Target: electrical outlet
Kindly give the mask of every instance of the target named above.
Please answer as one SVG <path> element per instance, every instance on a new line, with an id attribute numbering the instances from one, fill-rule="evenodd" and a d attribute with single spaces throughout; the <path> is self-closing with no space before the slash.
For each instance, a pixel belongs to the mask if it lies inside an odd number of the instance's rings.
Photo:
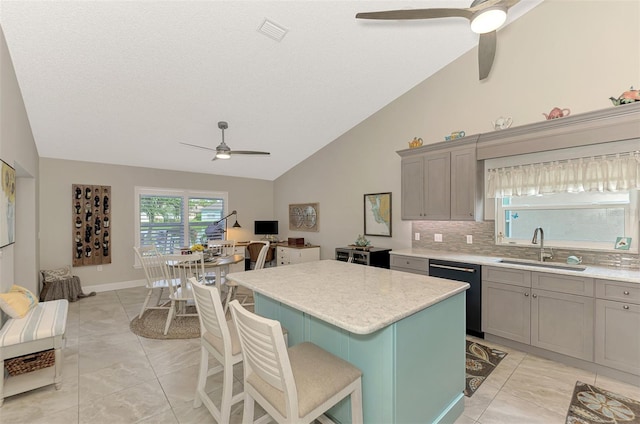
<path id="1" fill-rule="evenodd" d="M 468 244 L 472 244 L 473 242 L 473 236 L 471 235 L 466 235 L 466 243 Z"/>
<path id="2" fill-rule="evenodd" d="M 417 231 L 414 235 L 414 240 L 419 241 L 420 239 L 420 233 L 418 232 Z"/>
<path id="3" fill-rule="evenodd" d="M 434 241 L 437 242 L 442 242 L 443 240 L 442 234 L 434 234 Z"/>
<path id="4" fill-rule="evenodd" d="M 103 270 L 103 269 L 102 265 L 98 265 L 97 267 L 97 271 L 99 272 Z"/>

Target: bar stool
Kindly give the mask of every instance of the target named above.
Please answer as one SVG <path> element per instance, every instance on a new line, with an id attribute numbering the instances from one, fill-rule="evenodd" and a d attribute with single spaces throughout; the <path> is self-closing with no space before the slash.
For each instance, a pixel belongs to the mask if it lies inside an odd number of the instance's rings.
<path id="1" fill-rule="evenodd" d="M 323 413 L 348 396 L 351 400 L 351 415 L 352 423 L 363 423 L 361 378 L 362 374 L 358 368 L 312 343 L 304 342 L 287 349 L 279 322 L 256 315 L 243 308 L 238 301 L 231 301 L 231 312 L 237 328 L 242 349 L 244 373 L 244 399 L 243 424 L 253 423 L 255 401 L 278 423 L 310 423 L 317 419 L 325 420 Z"/>

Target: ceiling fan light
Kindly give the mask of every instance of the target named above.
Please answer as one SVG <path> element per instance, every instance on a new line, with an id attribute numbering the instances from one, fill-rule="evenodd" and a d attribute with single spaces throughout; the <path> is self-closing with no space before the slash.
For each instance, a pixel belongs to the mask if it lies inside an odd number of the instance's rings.
<path id="1" fill-rule="evenodd" d="M 490 32 L 495 30 L 502 26 L 506 20 L 506 8 L 499 6 L 488 8 L 478 12 L 471 18 L 471 30 L 476 33 L 482 34 Z"/>
<path id="2" fill-rule="evenodd" d="M 216 154 L 216 158 L 219 159 L 230 159 L 231 155 L 227 152 L 219 152 L 217 153 Z"/>

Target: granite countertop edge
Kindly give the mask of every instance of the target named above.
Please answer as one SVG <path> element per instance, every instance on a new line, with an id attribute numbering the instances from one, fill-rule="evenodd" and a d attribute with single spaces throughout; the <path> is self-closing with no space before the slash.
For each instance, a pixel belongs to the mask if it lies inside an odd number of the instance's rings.
<path id="1" fill-rule="evenodd" d="M 503 258 L 490 256 L 476 255 L 458 252 L 453 252 L 439 251 L 424 249 L 409 248 L 405 249 L 391 250 L 390 255 L 410 256 L 420 258 L 445 260 L 475 264 L 483 266 L 492 266 L 541 272 L 575 276 L 581 276 L 593 278 L 619 281 L 640 284 L 640 270 L 614 268 L 598 266 L 585 265 L 587 268 L 581 271 L 574 270 L 549 268 L 532 265 L 504 263 L 499 261 Z M 510 259 L 519 260 L 516 258 L 505 258 Z M 562 263 L 556 263 L 559 265 L 565 265 Z"/>
<path id="2" fill-rule="evenodd" d="M 354 325 L 344 321 L 338 320 L 333 317 L 307 307 L 303 304 L 290 302 L 290 300 L 274 294 L 267 293 L 258 287 L 247 284 L 242 284 L 246 287 L 271 299 L 281 302 L 302 312 L 309 314 L 316 318 L 355 334 L 365 335 L 373 333 L 418 312 L 457 294 L 465 291 L 471 286 L 467 283 L 460 283 L 459 287 L 444 295 L 434 297 L 419 306 L 404 311 L 388 317 L 371 325 L 363 326 Z"/>

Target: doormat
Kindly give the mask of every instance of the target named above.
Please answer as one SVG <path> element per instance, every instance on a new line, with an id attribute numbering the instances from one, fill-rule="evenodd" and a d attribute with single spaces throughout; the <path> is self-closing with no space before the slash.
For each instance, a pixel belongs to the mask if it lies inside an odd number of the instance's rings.
<path id="1" fill-rule="evenodd" d="M 489 375 L 501 361 L 506 357 L 507 353 L 496 349 L 490 348 L 481 344 L 472 341 L 466 340 L 466 381 L 464 393 L 466 397 L 471 397 Z"/>
<path id="2" fill-rule="evenodd" d="M 566 424 L 640 424 L 640 402 L 618 394 L 578 381 L 577 380 L 566 419 Z"/>

